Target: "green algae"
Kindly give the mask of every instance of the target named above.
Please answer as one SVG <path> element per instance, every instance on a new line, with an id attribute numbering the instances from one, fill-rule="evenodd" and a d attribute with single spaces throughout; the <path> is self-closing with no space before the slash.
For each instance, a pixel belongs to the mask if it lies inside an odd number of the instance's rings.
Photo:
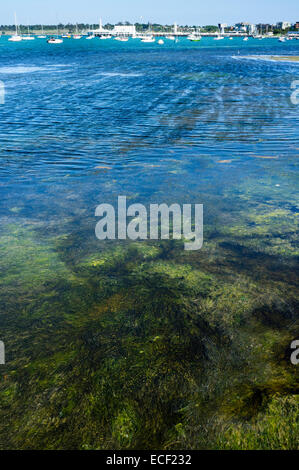
<path id="1" fill-rule="evenodd" d="M 20 227 L 15 225 L 7 227 L 6 231 L 2 231 L 0 238 L 0 248 L 1 264 L 0 277 L 2 286 L 17 285 L 24 288 L 34 287 L 48 280 L 66 276 L 70 274 L 51 245 L 37 240 L 33 227 Z"/>
<path id="2" fill-rule="evenodd" d="M 220 449 L 259 450 L 286 450 L 290 449 L 299 450 L 298 440 L 299 424 L 299 403 L 298 396 L 288 396 L 284 397 L 274 396 L 264 412 L 258 414 L 256 418 L 251 422 L 235 424 L 226 427 L 219 441 L 218 445 Z"/>
<path id="3" fill-rule="evenodd" d="M 272 414 L 267 411 L 274 400 L 282 400 L 286 393 L 292 402 L 299 380 L 283 352 L 294 337 L 296 300 L 292 289 L 287 291 L 283 282 L 274 282 L 265 271 L 263 284 L 245 268 L 242 272 L 229 255 L 231 248 L 223 246 L 225 226 L 215 237 L 211 229 L 205 249 L 197 253 L 185 253 L 179 241 L 106 244 L 100 251 L 83 256 L 75 263 L 69 246 L 73 240 L 67 236 L 41 241 L 33 229 L 10 227 L 2 235 L 6 253 L 2 264 L 4 286 L 10 286 L 10 295 L 5 297 L 6 305 L 5 315 L 0 316 L 1 333 L 9 352 L 7 365 L 1 373 L 0 386 L 0 448 L 77 449 L 233 448 L 260 445 L 250 437 L 257 421 L 261 429 L 271 427 Z M 258 222 L 263 225 L 289 216 L 289 212 L 273 211 L 259 214 Z M 19 269 L 24 269 L 23 295 L 21 299 L 12 296 L 16 274 Z M 276 447 L 276 436 L 268 432 L 262 448 Z M 229 424 L 237 437 L 219 439 Z M 283 446 L 293 448 L 293 441 L 283 438 Z M 286 422 L 275 414 L 276 426 Z M 237 241 L 236 232 L 232 229 L 231 236 Z M 33 285 L 35 296 L 30 295 Z"/>

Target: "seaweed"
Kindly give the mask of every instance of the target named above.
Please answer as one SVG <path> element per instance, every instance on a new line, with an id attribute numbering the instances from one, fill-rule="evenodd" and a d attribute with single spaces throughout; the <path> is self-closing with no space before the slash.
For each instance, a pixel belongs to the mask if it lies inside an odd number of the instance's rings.
<path id="1" fill-rule="evenodd" d="M 275 282 L 265 268 L 262 273 L 264 283 L 223 253 L 232 251 L 232 247 L 223 241 L 223 231 L 211 231 L 206 247 L 201 253 L 185 253 L 177 241 L 104 244 L 99 252 L 89 252 L 76 258 L 72 254 L 73 234 L 45 239 L 37 236 L 38 230 L 8 226 L 2 235 L 6 253 L 3 263 L 3 311 L 0 317 L 1 335 L 10 354 L 0 381 L 0 447 L 4 449 L 98 449 L 251 448 L 255 446 L 265 448 L 294 448 L 293 423 L 281 438 L 272 430 L 273 422 L 280 426 L 278 410 L 291 404 L 290 418 L 294 423 L 298 381 L 286 353 L 296 329 L 296 298 L 294 289 L 286 289 L 283 281 Z M 15 283 L 17 272 L 22 268 L 24 273 L 23 283 Z M 285 412 L 280 423 L 286 424 Z M 245 252 L 244 257 L 249 259 L 252 255 Z"/>

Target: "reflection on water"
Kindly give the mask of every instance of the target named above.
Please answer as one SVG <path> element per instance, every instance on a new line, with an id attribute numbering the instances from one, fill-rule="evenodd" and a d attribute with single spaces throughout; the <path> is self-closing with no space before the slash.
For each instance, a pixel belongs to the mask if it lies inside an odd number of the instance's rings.
<path id="1" fill-rule="evenodd" d="M 298 43 L 282 44 L 272 40 L 216 46 L 210 39 L 197 46 L 185 40 L 161 48 L 130 41 L 124 45 L 111 41 L 66 41 L 61 48 L 52 48 L 40 40 L 30 44 L 10 44 L 2 37 L 0 77 L 6 88 L 6 105 L 1 107 L 0 159 L 1 225 L 1 298 L 0 339 L 6 343 L 7 363 L 0 382 L 1 412 L 0 448 L 264 448 L 268 446 L 294 448 L 295 430 L 289 424 L 299 410 L 294 395 L 298 382 L 288 360 L 288 346 L 295 335 L 298 248 L 296 235 L 298 208 L 296 189 L 298 142 L 298 107 L 290 102 L 291 83 L 298 78 L 298 64 L 245 59 L 244 55 L 298 55 Z M 116 204 L 118 195 L 126 195 L 131 202 L 204 204 L 204 246 L 200 252 L 185 253 L 180 242 L 99 242 L 95 237 L 95 207 L 102 202 Z M 259 428 L 243 428 L 244 420 L 259 419 Z M 286 428 L 277 442 L 276 428 Z M 227 437 L 219 437 L 230 426 Z"/>

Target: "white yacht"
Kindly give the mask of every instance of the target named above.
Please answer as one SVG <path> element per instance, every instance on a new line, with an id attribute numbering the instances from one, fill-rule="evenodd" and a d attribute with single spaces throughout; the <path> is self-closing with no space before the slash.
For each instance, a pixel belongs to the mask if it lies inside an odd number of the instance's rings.
<path id="1" fill-rule="evenodd" d="M 46 41 L 48 42 L 46 43 L 53 44 L 59 44 L 63 43 L 63 39 L 57 37 L 55 38 L 56 37 L 52 37 Z"/>
<path id="2" fill-rule="evenodd" d="M 197 33 L 192 33 L 186 38 L 189 40 L 193 42 L 197 42 L 201 41 L 202 38 L 200 34 L 196 32 Z"/>
<path id="3" fill-rule="evenodd" d="M 214 38 L 214 40 L 223 40 L 224 38 L 224 37 L 218 34 L 217 37 Z"/>
<path id="4" fill-rule="evenodd" d="M 127 42 L 129 38 L 125 36 L 118 36 L 114 38 L 116 40 L 122 42 Z"/>
<path id="5" fill-rule="evenodd" d="M 163 45 L 164 44 L 164 40 L 163 39 L 159 39 L 158 42 L 159 45 Z"/>
<path id="6" fill-rule="evenodd" d="M 248 37 L 244 37 L 243 41 L 248 41 L 250 39 Z"/>
<path id="7" fill-rule="evenodd" d="M 73 35 L 73 39 L 74 39 L 78 40 L 82 38 L 83 37 L 79 34 L 78 29 L 78 25 L 76 25 L 76 34 Z"/>
<path id="8" fill-rule="evenodd" d="M 175 41 L 176 40 L 175 36 L 171 35 L 172 36 L 168 36 L 167 39 Z"/>
<path id="9" fill-rule="evenodd" d="M 46 39 L 46 37 L 48 36 L 44 35 L 43 25 L 41 26 L 42 32 L 42 34 L 37 36 L 38 39 Z"/>
<path id="10" fill-rule="evenodd" d="M 19 42 L 23 40 L 22 36 L 19 35 L 18 27 L 17 23 L 16 14 L 15 12 L 15 34 L 8 39 L 8 41 L 15 42 Z"/>
<path id="11" fill-rule="evenodd" d="M 24 39 L 20 36 L 16 34 L 16 35 L 11 36 L 8 40 L 9 41 L 15 42 L 19 42 L 23 40 Z"/>
<path id="12" fill-rule="evenodd" d="M 22 37 L 24 41 L 25 40 L 30 41 L 35 40 L 35 37 L 31 35 L 30 34 L 30 30 L 28 25 L 28 31 L 27 35 L 23 35 Z"/>
<path id="13" fill-rule="evenodd" d="M 141 42 L 146 43 L 154 43 L 156 40 L 152 35 L 150 36 L 146 36 L 142 38 L 144 39 L 141 39 Z"/>

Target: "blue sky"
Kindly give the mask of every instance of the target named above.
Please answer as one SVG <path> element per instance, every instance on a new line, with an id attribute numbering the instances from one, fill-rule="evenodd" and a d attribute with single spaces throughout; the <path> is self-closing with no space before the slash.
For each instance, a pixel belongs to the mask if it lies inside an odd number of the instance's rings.
<path id="1" fill-rule="evenodd" d="M 0 24 L 10 24 L 14 22 L 14 11 L 16 11 L 19 23 L 56 23 L 78 22 L 95 23 L 101 16 L 104 22 L 130 21 L 135 22 L 142 18 L 144 22 L 151 22 L 189 24 L 215 24 L 221 22 L 232 24 L 240 21 L 276 23 L 278 21 L 299 21 L 299 0 L 210 0 L 206 1 L 198 0 L 77 0 L 1 0 L 0 15 Z"/>

